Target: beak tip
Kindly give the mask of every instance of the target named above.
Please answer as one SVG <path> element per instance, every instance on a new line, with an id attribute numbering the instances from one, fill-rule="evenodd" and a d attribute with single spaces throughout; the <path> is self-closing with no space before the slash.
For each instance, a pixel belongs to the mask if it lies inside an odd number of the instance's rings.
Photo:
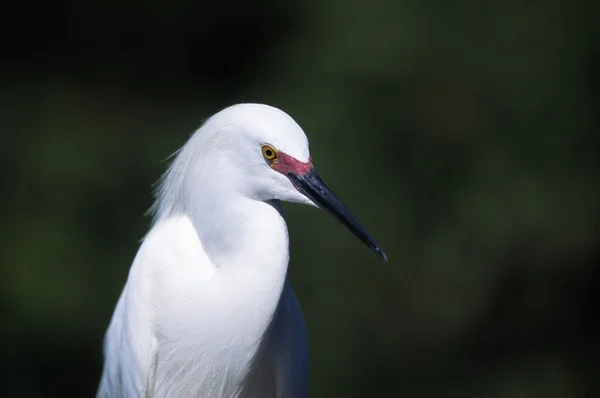
<path id="1" fill-rule="evenodd" d="M 375 250 L 376 254 L 380 257 L 386 262 L 389 262 L 388 259 L 387 255 L 385 253 L 380 247 L 376 247 Z"/>

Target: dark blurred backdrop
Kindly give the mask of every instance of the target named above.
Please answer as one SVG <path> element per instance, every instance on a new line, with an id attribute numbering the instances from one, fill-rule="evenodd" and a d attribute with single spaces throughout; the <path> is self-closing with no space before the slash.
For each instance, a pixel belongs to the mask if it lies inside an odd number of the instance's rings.
<path id="1" fill-rule="evenodd" d="M 598 315 L 600 240 L 600 2 L 579 0 L 517 1 L 316 0 L 300 2 L 170 1 L 41 2 L 4 2 L 0 9 L 0 397 L 92 397 L 100 375 L 102 338 L 136 250 L 151 221 L 143 215 L 152 202 L 152 185 L 169 164 L 165 161 L 209 115 L 234 102 L 265 102 L 286 110 L 304 128 L 311 141 L 312 156 L 323 178 L 369 228 L 390 256 L 385 265 L 339 225 L 312 208 L 286 205 L 291 237 L 291 277 L 304 311 L 310 338 L 311 397 L 598 397 L 600 341 Z"/>

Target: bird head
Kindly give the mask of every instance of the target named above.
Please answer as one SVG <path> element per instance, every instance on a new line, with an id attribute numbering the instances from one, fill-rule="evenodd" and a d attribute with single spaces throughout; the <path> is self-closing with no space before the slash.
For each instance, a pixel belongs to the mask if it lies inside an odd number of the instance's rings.
<path id="1" fill-rule="evenodd" d="M 308 140 L 302 128 L 286 113 L 276 108 L 260 104 L 240 104 L 226 108 L 209 119 L 192 137 L 178 156 L 171 169 L 176 168 L 178 162 L 188 166 L 193 164 L 189 170 L 172 173 L 164 182 L 175 181 L 184 174 L 193 175 L 196 181 L 202 181 L 211 186 L 203 186 L 204 189 L 234 192 L 249 198 L 260 201 L 287 201 L 315 206 L 323 210 L 345 226 L 364 243 L 381 257 L 387 259 L 386 255 L 365 228 L 352 213 L 332 192 L 316 173 L 310 154 Z M 163 184 L 163 190 L 171 189 Z M 208 172 L 211 178 L 204 177 Z"/>

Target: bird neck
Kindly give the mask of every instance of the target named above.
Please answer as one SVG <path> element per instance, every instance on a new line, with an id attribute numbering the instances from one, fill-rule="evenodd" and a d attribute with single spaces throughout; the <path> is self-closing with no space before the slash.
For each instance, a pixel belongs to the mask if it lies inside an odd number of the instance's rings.
<path id="1" fill-rule="evenodd" d="M 191 218 L 206 252 L 217 268 L 241 268 L 247 270 L 258 270 L 268 272 L 286 272 L 288 263 L 289 255 L 288 249 L 289 245 L 287 226 L 282 214 L 280 201 L 265 202 L 254 200 L 241 195 L 234 195 L 225 192 L 221 195 L 213 193 L 205 196 L 191 208 Z"/>
<path id="2" fill-rule="evenodd" d="M 248 269 L 270 269 L 272 275 L 287 271 L 288 257 L 288 233 L 286 224 L 281 212 L 281 206 L 278 201 L 264 202 L 250 198 L 236 188 L 244 185 L 246 175 L 229 162 L 227 157 L 218 155 L 215 151 L 209 151 L 210 145 L 202 142 L 196 144 L 190 140 L 179 154 L 163 179 L 154 208 L 156 221 L 174 214 L 183 214 L 190 217 L 206 253 L 217 269 L 235 268 Z M 197 138 L 209 141 L 215 137 L 202 135 Z"/>

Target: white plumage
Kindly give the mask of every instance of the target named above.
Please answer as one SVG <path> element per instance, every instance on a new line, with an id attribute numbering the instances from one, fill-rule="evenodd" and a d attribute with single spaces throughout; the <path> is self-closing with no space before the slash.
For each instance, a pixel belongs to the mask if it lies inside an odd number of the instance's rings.
<path id="1" fill-rule="evenodd" d="M 313 173 L 307 139 L 301 128 L 285 113 L 275 108 L 257 104 L 242 104 L 225 109 L 211 118 L 195 132 L 178 154 L 162 180 L 158 192 L 153 226 L 139 248 L 106 334 L 104 346 L 105 362 L 97 397 L 179 397 L 302 398 L 308 395 L 308 348 L 303 317 L 293 291 L 286 277 L 289 256 L 287 227 L 281 211 L 281 200 L 320 206 L 344 223 L 368 245 L 384 257 L 382 251 L 359 224 Z M 275 150 L 276 159 L 267 159 L 264 148 Z"/>

